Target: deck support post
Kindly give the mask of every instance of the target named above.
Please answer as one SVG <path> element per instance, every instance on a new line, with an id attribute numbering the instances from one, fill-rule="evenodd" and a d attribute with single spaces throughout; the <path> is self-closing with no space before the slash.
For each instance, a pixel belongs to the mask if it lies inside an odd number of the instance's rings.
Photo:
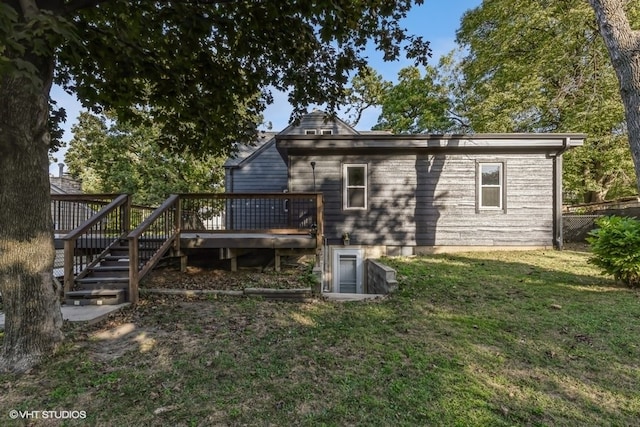
<path id="1" fill-rule="evenodd" d="M 275 252 L 275 264 L 274 268 L 276 272 L 280 272 L 281 270 L 281 254 L 279 249 L 276 249 Z"/>
<path id="2" fill-rule="evenodd" d="M 231 262 L 231 270 L 232 272 L 236 272 L 238 268 L 237 261 L 237 249 L 233 248 L 232 248 L 229 249 Z"/>

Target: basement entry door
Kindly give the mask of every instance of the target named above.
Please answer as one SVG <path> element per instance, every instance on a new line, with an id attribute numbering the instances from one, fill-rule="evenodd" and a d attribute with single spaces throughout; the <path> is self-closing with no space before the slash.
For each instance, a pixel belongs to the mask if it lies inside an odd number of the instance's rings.
<path id="1" fill-rule="evenodd" d="M 362 249 L 337 249 L 334 251 L 333 268 L 333 284 L 334 292 L 343 293 L 363 293 L 362 284 L 363 271 Z"/>

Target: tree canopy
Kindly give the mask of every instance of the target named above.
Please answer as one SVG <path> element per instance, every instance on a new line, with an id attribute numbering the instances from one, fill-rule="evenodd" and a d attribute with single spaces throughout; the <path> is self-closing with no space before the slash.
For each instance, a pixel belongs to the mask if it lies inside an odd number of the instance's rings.
<path id="1" fill-rule="evenodd" d="M 141 119 L 131 108 L 138 105 L 148 106 L 154 122 L 162 125 L 162 143 L 177 150 L 186 146 L 194 150 L 216 150 L 223 154 L 236 142 L 251 141 L 262 110 L 271 100 L 271 89 L 287 91 L 296 117 L 310 104 L 326 104 L 328 112 L 335 109 L 350 71 L 365 66 L 364 49 L 373 42 L 388 60 L 398 58 L 404 45 L 409 56 L 425 59 L 429 45 L 421 39 L 405 34 L 398 22 L 412 6 L 412 0 L 324 1 L 255 2 L 251 1 L 163 1 L 95 0 L 53 1 L 48 8 L 40 7 L 33 1 L 33 14 L 23 11 L 17 0 L 0 6 L 1 38 L 11 41 L 2 57 L 3 70 L 18 71 L 36 85 L 38 75 L 34 66 L 20 54 L 31 51 L 40 55 L 55 56 L 54 80 L 77 95 L 82 104 L 98 112 L 108 109 L 126 121 L 133 122 Z"/>
<path id="2" fill-rule="evenodd" d="M 450 102 L 444 86 L 438 82 L 437 70 L 433 67 L 426 65 L 424 77 L 418 67 L 408 67 L 401 70 L 398 74 L 398 83 L 388 89 L 382 99 L 382 112 L 374 129 L 390 129 L 397 133 L 444 133 L 450 130 L 454 125 L 449 113 L 451 109 Z"/>
<path id="3" fill-rule="evenodd" d="M 169 194 L 192 192 L 217 192 L 223 190 L 223 158 L 209 154 L 197 154 L 190 151 L 175 152 L 164 149 L 159 145 L 160 137 L 159 127 L 154 125 L 132 125 L 115 121 L 109 114 L 97 115 L 85 112 L 79 115 L 77 124 L 72 128 L 73 136 L 65 157 L 71 175 L 81 181 L 83 193 L 131 193 L 135 203 L 150 206 L 158 206 Z"/>
<path id="4" fill-rule="evenodd" d="M 482 132 L 581 132 L 588 135 L 585 147 L 567 152 L 564 170 L 565 201 L 570 202 L 590 202 L 636 194 L 637 190 L 633 159 L 627 141 L 633 139 L 636 133 L 629 133 L 623 100 L 620 95 L 616 70 L 610 60 L 593 10 L 588 3 L 578 0 L 550 3 L 546 1 L 502 0 L 488 0 L 464 15 L 457 33 L 458 49 L 441 59 L 437 67 L 427 66 L 425 76 L 415 66 L 401 70 L 396 84 L 386 81 L 372 69 L 354 77 L 346 98 L 357 118 L 365 108 L 376 105 L 382 112 L 374 129 L 390 129 L 397 133 Z M 640 26 L 638 2 L 619 13 L 627 13 L 631 25 Z"/>
<path id="5" fill-rule="evenodd" d="M 588 0 L 595 12 L 596 21 L 617 77 L 620 95 L 624 106 L 626 124 L 628 129 L 629 145 L 635 168 L 637 187 L 640 191 L 640 3 L 636 1 L 618 0 Z"/>
<path id="6" fill-rule="evenodd" d="M 596 201 L 635 193 L 636 189 L 632 158 L 629 153 L 624 108 L 618 89 L 615 71 L 607 56 L 607 51 L 599 33 L 593 10 L 581 0 L 557 2 L 514 0 L 489 0 L 464 15 L 457 35 L 458 41 L 467 52 L 460 64 L 463 80 L 457 109 L 466 117 L 475 132 L 582 132 L 588 135 L 586 146 L 568 153 L 565 170 L 565 188 L 577 198 L 573 201 Z"/>
<path id="7" fill-rule="evenodd" d="M 376 106 L 381 108 L 381 113 L 372 129 L 381 130 L 389 130 L 395 133 L 446 133 L 457 127 L 451 110 L 452 104 L 445 85 L 440 82 L 438 70 L 434 67 L 427 65 L 423 76 L 419 68 L 415 66 L 402 68 L 398 74 L 398 82 L 394 84 L 386 80 L 373 69 L 367 69 L 355 76 L 351 82 L 351 86 L 347 91 L 345 102 L 348 106 L 347 113 L 353 114 L 354 118 L 351 122 L 355 125 L 359 120 L 363 111 L 368 108 Z"/>

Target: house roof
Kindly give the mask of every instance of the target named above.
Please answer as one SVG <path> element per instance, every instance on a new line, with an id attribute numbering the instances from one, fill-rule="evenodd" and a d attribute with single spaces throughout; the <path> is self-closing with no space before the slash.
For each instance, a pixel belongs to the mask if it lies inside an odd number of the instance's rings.
<path id="1" fill-rule="evenodd" d="M 82 194 L 81 182 L 76 180 L 65 174 L 66 175 L 60 176 L 49 176 L 50 186 L 50 194 Z"/>
<path id="2" fill-rule="evenodd" d="M 243 144 L 238 146 L 236 154 L 225 162 L 224 168 L 237 168 L 250 161 L 262 152 L 275 144 L 275 136 L 280 135 L 300 135 L 304 134 L 306 129 L 311 128 L 332 129 L 335 134 L 339 134 L 351 137 L 360 133 L 342 120 L 336 117 L 325 122 L 326 113 L 319 110 L 316 110 L 303 116 L 298 123 L 289 125 L 283 130 L 279 132 L 271 132 L 261 131 L 258 136 L 258 141 L 251 145 Z M 367 131 L 367 133 L 374 133 L 389 134 L 389 131 Z"/>
<path id="3" fill-rule="evenodd" d="M 279 132 L 273 132 L 261 131 L 258 135 L 258 139 L 253 145 L 242 144 L 238 145 L 236 154 L 225 161 L 224 167 L 236 167 L 245 162 L 250 157 L 252 157 L 275 142 L 274 136 Z"/>
<path id="4" fill-rule="evenodd" d="M 366 152 L 413 152 L 418 151 L 441 152 L 471 152 L 475 151 L 494 152 L 538 152 L 559 153 L 570 148 L 583 145 L 586 136 L 582 134 L 566 133 L 506 133 L 504 134 L 477 134 L 467 135 L 459 134 L 437 135 L 404 135 L 382 134 L 338 135 L 279 135 L 275 136 L 277 148 L 283 158 L 293 152 L 337 152 L 346 154 Z"/>
<path id="5" fill-rule="evenodd" d="M 58 186 L 54 184 L 50 183 L 50 193 L 53 194 L 66 194 L 66 193 L 63 189 Z"/>

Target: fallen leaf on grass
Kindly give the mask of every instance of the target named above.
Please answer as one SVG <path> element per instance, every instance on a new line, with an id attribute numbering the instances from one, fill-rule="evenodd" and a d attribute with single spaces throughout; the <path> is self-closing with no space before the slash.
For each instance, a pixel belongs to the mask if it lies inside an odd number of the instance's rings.
<path id="1" fill-rule="evenodd" d="M 178 408 L 178 406 L 176 405 L 169 405 L 171 406 L 161 407 L 160 407 L 156 409 L 153 411 L 154 415 L 159 415 L 163 413 L 172 411 Z"/>

